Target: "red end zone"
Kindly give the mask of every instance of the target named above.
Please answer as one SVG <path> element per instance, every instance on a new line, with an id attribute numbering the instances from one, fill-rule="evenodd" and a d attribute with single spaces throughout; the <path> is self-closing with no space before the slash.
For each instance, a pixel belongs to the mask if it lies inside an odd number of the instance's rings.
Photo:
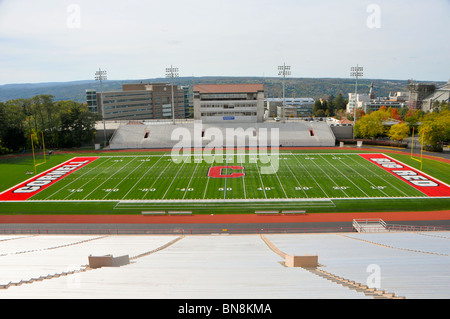
<path id="1" fill-rule="evenodd" d="M 98 159 L 98 157 L 78 157 L 70 160 L 40 174 L 0 194 L 0 201 L 23 201 L 28 199 L 53 184 L 79 169 Z"/>
<path id="2" fill-rule="evenodd" d="M 426 174 L 411 167 L 384 154 L 358 154 L 362 157 L 394 175 L 423 193 L 428 196 L 433 197 L 446 197 L 450 196 L 450 186 L 438 180 L 433 178 Z"/>

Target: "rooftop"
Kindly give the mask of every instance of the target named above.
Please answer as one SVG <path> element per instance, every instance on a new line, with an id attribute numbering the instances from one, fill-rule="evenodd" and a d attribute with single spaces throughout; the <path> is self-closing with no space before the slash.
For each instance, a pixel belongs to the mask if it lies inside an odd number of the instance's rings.
<path id="1" fill-rule="evenodd" d="M 254 93 L 260 91 L 264 91 L 264 84 L 201 84 L 194 86 L 194 92 L 204 93 Z"/>

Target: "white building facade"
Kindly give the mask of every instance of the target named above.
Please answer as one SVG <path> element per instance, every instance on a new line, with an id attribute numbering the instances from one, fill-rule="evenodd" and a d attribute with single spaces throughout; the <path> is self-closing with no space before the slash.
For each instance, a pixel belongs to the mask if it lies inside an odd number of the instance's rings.
<path id="1" fill-rule="evenodd" d="M 263 122 L 264 118 L 264 88 L 263 84 L 204 84 L 204 85 L 194 85 L 194 120 L 201 120 L 206 123 L 244 123 Z"/>

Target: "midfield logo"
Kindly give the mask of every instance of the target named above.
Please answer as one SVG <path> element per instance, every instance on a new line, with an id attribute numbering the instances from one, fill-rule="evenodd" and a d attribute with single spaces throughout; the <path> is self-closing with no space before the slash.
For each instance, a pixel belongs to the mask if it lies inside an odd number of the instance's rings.
<path id="1" fill-rule="evenodd" d="M 245 176 L 245 173 L 242 172 L 229 174 L 226 175 L 222 173 L 224 169 L 239 170 L 243 170 L 244 168 L 245 167 L 237 166 L 217 166 L 215 167 L 211 167 L 208 172 L 208 176 L 210 177 L 217 178 L 235 178 Z"/>
<path id="2" fill-rule="evenodd" d="M 178 141 L 176 145 L 172 148 L 171 156 L 174 163 L 187 163 L 203 161 L 210 164 L 216 163 L 223 164 L 227 167 L 233 167 L 234 160 L 238 164 L 253 163 L 258 164 L 261 174 L 275 174 L 279 168 L 279 128 L 255 128 L 251 127 L 246 129 L 240 128 L 225 128 L 225 136 L 222 129 L 215 127 L 209 127 L 203 129 L 202 121 L 194 121 L 194 126 L 193 133 L 187 128 L 179 127 L 173 130 L 171 137 L 171 141 Z M 222 175 L 218 168 L 212 168 L 211 174 Z M 209 142 L 203 148 L 204 141 Z M 236 177 L 237 172 L 231 177 Z"/>

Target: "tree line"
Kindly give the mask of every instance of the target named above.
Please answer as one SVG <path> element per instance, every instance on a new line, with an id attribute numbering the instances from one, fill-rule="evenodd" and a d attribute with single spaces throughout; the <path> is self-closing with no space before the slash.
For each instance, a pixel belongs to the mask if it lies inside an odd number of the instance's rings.
<path id="1" fill-rule="evenodd" d="M 37 95 L 32 98 L 11 100 L 4 102 L 0 102 L 0 153 L 3 154 L 16 152 L 31 149 L 32 145 L 36 148 L 41 148 L 45 145 L 46 148 L 64 148 L 79 147 L 84 144 L 93 142 L 96 132 L 94 123 L 101 118 L 98 114 L 90 112 L 85 104 L 72 101 L 53 101 L 53 96 L 49 95 Z"/>
<path id="2" fill-rule="evenodd" d="M 424 112 L 418 109 L 413 109 L 406 107 L 400 109 L 392 108 L 380 107 L 380 109 L 369 114 L 357 113 L 357 121 L 355 125 L 355 137 L 360 138 L 369 138 L 373 139 L 386 136 L 395 141 L 403 141 L 404 139 L 413 135 L 419 137 L 420 143 L 423 143 L 425 150 L 434 151 L 442 151 L 444 145 L 450 141 L 450 103 L 446 102 L 441 102 L 439 107 L 434 107 L 433 112 Z M 390 126 L 384 125 L 385 121 L 392 120 L 398 121 L 397 124 Z"/>
<path id="3" fill-rule="evenodd" d="M 336 98 L 334 95 L 330 95 L 327 99 L 319 99 L 315 101 L 313 108 L 313 115 L 317 117 L 331 117 L 335 116 L 342 117 L 345 115 L 348 99 L 344 99 L 341 93 L 339 93 Z"/>

